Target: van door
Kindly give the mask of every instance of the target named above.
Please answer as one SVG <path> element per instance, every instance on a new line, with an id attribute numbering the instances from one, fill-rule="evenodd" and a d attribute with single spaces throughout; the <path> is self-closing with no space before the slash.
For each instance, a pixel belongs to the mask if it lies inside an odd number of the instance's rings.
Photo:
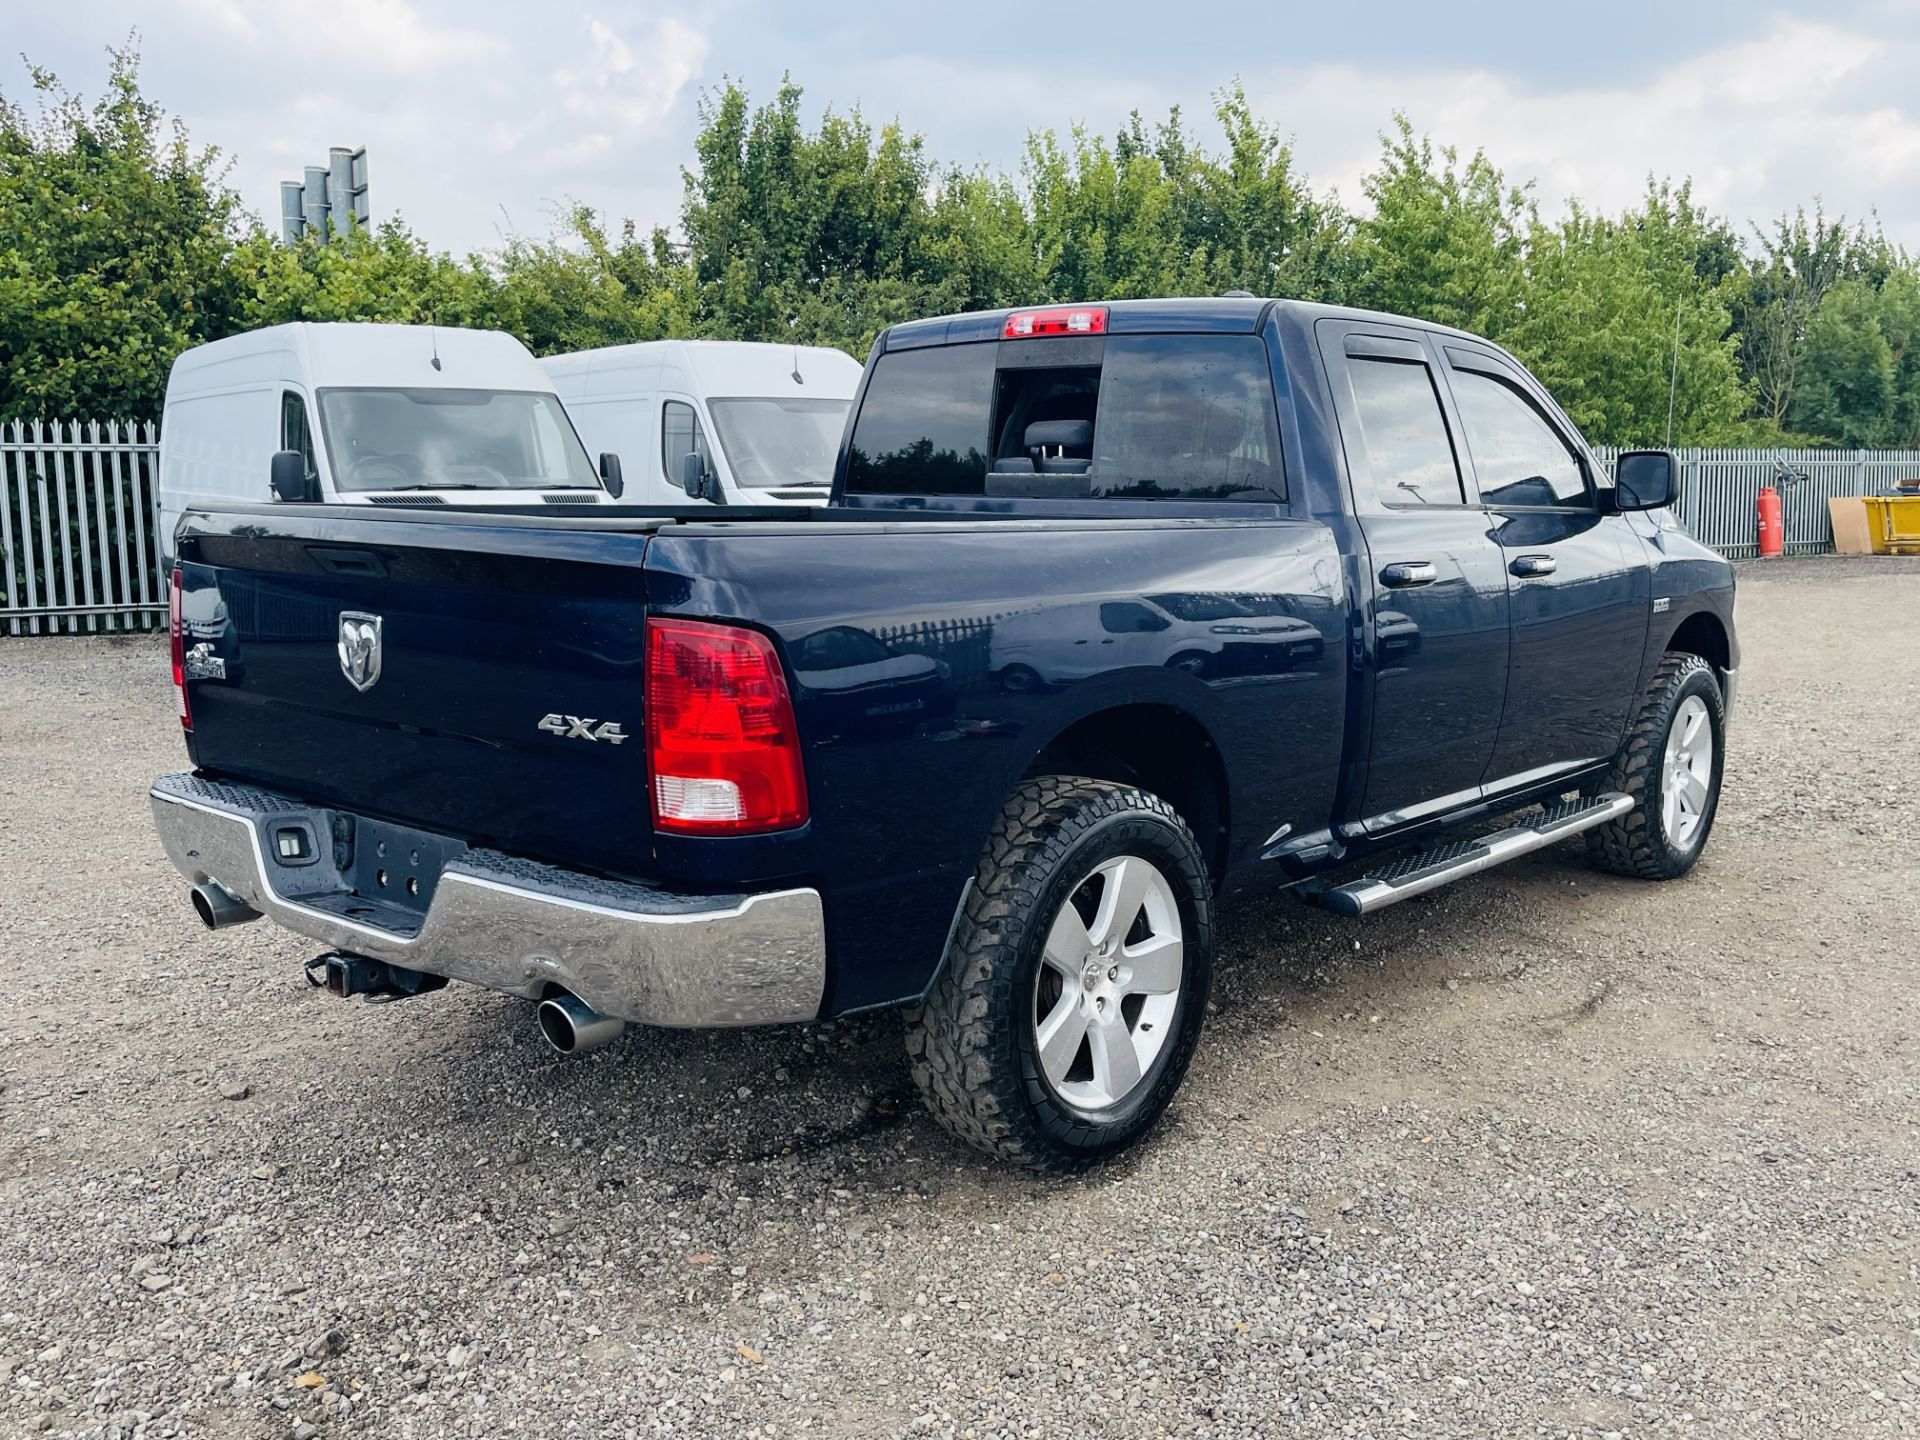
<path id="1" fill-rule="evenodd" d="M 1512 644 L 1503 718 L 1486 777 L 1490 790 L 1508 788 L 1612 757 L 1621 739 L 1635 695 L 1650 620 L 1651 576 L 1642 547 L 1625 516 L 1602 513 L 1590 458 L 1572 427 L 1531 377 L 1493 350 L 1448 339 L 1440 342 L 1443 367 L 1511 596 Z"/>
<path id="2" fill-rule="evenodd" d="M 1366 603 L 1371 694 L 1371 738 L 1362 812 L 1368 829 L 1388 829 L 1476 800 L 1498 736 L 1508 681 L 1508 594 L 1503 555 L 1466 480 L 1432 356 L 1421 331 L 1408 327 L 1331 319 L 1318 322 L 1317 335 L 1332 388 L 1355 510 L 1366 543 L 1372 589 Z"/>

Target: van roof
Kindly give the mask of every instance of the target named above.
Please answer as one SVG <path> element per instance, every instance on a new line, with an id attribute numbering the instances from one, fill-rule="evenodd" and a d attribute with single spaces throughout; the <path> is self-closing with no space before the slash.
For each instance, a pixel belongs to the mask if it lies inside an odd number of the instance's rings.
<path id="1" fill-rule="evenodd" d="M 169 380 L 169 396 L 259 379 L 304 377 L 315 389 L 333 386 L 432 388 L 470 388 L 551 392 L 552 383 L 523 344 L 506 332 L 443 326 L 366 323 L 301 323 L 267 327 L 192 348 L 176 358 Z"/>
<path id="2" fill-rule="evenodd" d="M 692 340 L 662 340 L 599 348 L 548 357 L 540 363 L 568 395 L 612 395 L 622 388 L 620 381 L 633 380 L 635 389 L 686 389 L 708 396 L 791 394 L 835 399 L 852 398 L 863 367 L 844 352 L 834 348 L 759 342 Z M 792 378 L 796 371 L 804 378 L 799 385 Z"/>

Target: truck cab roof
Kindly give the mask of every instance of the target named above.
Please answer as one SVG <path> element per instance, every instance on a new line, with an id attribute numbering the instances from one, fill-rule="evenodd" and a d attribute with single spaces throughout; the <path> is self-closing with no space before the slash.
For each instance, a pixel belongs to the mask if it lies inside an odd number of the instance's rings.
<path id="1" fill-rule="evenodd" d="M 1422 328 L 1486 342 L 1450 327 L 1411 317 L 1317 302 L 1239 295 L 1228 296 L 1090 301 L 1085 305 L 1106 310 L 1105 333 L 1254 333 L 1270 309 L 1281 310 L 1305 325 L 1323 318 L 1362 319 Z M 1000 339 L 1008 317 L 1027 311 L 1075 308 L 1049 304 L 963 313 L 906 322 L 883 331 L 884 349 L 899 349 Z"/>

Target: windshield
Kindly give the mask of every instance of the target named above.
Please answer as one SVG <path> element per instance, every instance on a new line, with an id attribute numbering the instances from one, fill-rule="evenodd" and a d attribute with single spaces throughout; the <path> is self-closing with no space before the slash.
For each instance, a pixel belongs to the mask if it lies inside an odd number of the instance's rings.
<path id="1" fill-rule="evenodd" d="M 459 389 L 391 389 L 324 389 L 318 397 L 322 432 L 338 490 L 346 492 L 434 489 L 555 489 L 598 488 L 599 481 L 557 398 L 549 394 Z"/>
<path id="2" fill-rule="evenodd" d="M 709 400 L 709 411 L 737 487 L 766 488 L 781 486 L 829 487 L 850 400 L 788 399 L 752 397 Z"/>

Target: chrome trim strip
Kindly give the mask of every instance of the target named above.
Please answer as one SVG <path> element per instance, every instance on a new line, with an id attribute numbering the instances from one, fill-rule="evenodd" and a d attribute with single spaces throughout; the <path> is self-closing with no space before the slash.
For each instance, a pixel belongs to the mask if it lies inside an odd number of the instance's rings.
<path id="1" fill-rule="evenodd" d="M 157 830 L 171 862 L 194 883 L 213 880 L 284 927 L 333 947 L 533 999 L 562 987 L 605 1015 L 651 1025 L 701 1029 L 816 1019 L 825 989 L 824 919 L 818 891 L 798 888 L 733 897 L 685 896 L 534 865 L 532 882 L 487 873 L 489 852 L 471 852 L 448 865 L 416 935 L 403 935 L 313 906 L 275 889 L 262 845 L 259 816 L 277 813 L 326 813 L 259 790 L 260 809 L 230 809 L 162 788 L 166 781 L 193 777 L 162 777 L 150 792 Z M 247 787 L 225 787 L 228 792 L 248 796 Z"/>

